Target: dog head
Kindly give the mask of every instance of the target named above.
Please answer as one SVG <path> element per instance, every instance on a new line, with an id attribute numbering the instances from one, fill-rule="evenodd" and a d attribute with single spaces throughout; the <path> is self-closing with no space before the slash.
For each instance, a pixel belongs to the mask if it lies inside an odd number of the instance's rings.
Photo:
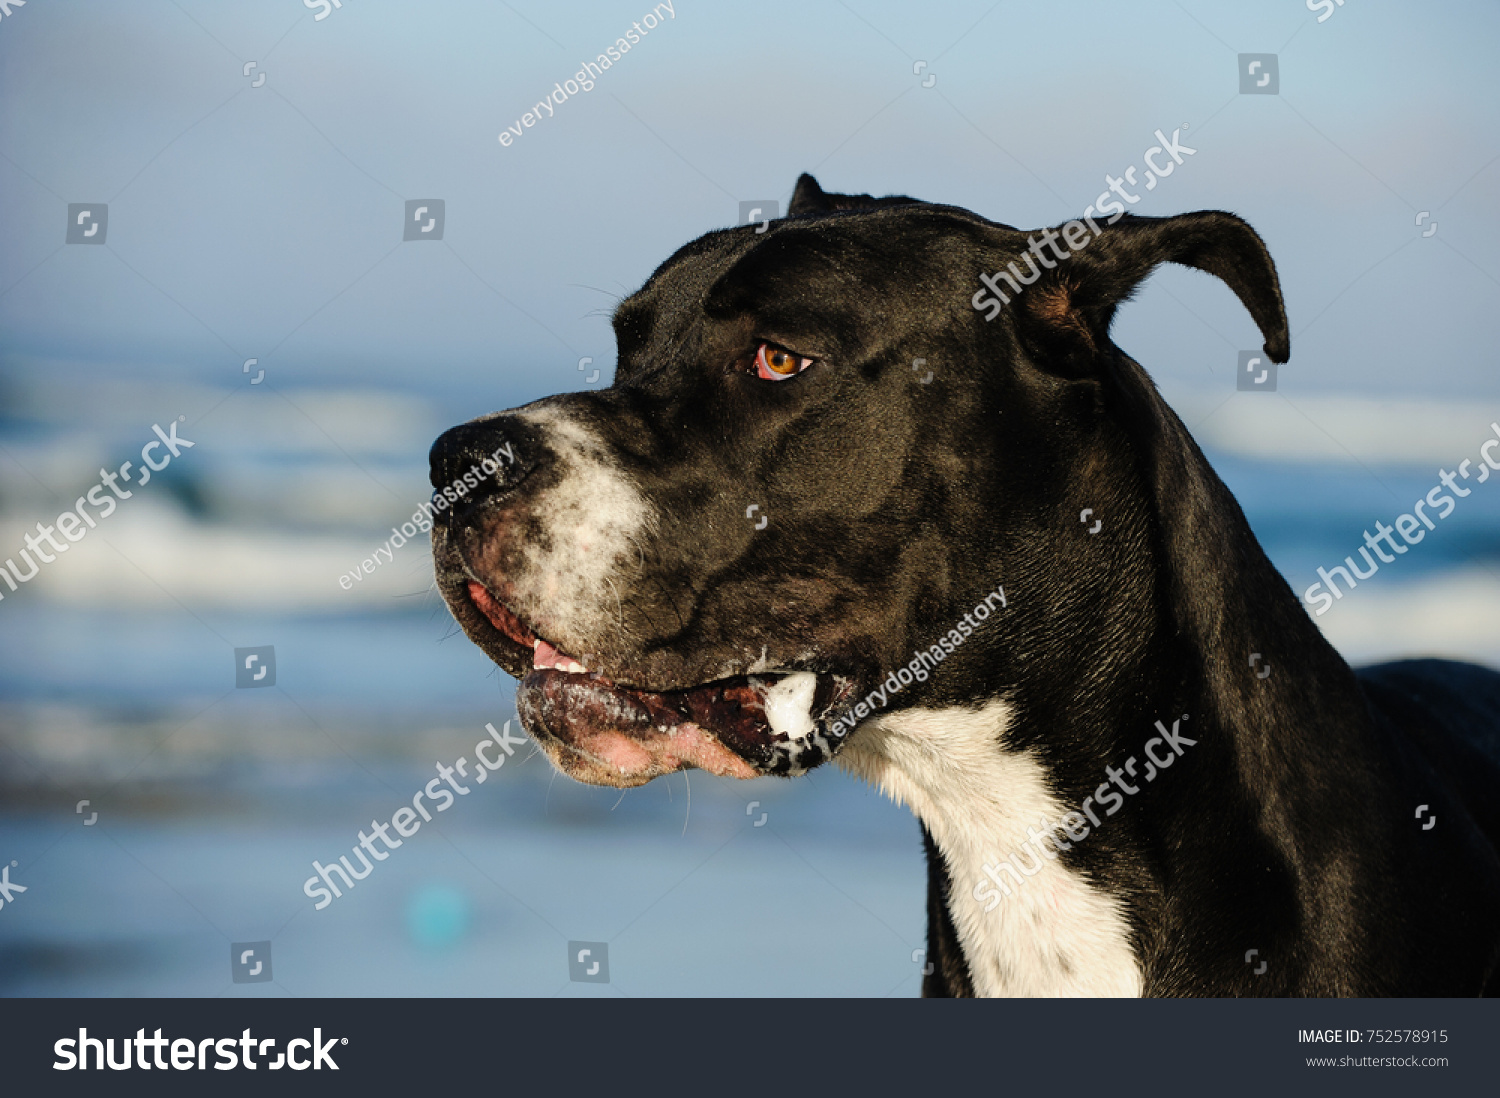
<path id="1" fill-rule="evenodd" d="M 710 233 L 679 250 L 614 311 L 618 366 L 610 389 L 554 396 L 450 429 L 431 448 L 437 585 L 464 631 L 520 683 L 516 700 L 524 724 L 562 770 L 584 781 L 627 787 L 689 765 L 736 777 L 800 773 L 836 755 L 857 723 L 874 713 L 922 704 L 972 704 L 1017 685 L 1038 649 L 1067 658 L 1052 631 L 1066 608 L 1111 595 L 1109 561 L 1080 566 L 1077 500 L 1113 501 L 1111 554 L 1149 553 L 1150 523 L 1130 495 L 1139 470 L 1104 468 L 1099 439 L 1118 428 L 1128 361 L 1108 339 L 1114 309 L 1159 262 L 1185 263 L 1224 277 L 1261 324 L 1272 359 L 1286 360 L 1286 327 L 1274 271 L 1260 239 L 1240 220 L 1222 212 L 1094 224 L 1082 246 L 1074 226 L 1028 234 L 959 209 L 894 198 L 826 194 L 804 175 L 783 220 Z M 1016 270 L 1022 289 L 998 302 L 979 281 L 982 273 Z M 1005 586 L 1026 588 L 1027 605 L 1006 609 Z"/>

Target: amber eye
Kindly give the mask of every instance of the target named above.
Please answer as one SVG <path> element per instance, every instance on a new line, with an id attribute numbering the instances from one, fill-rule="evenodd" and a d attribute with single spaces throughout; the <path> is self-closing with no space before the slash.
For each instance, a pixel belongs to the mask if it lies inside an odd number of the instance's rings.
<path id="1" fill-rule="evenodd" d="M 781 348 L 763 342 L 758 348 L 755 359 L 757 377 L 765 380 L 780 381 L 789 379 L 811 366 L 814 360 L 807 357 L 798 356 Z"/>

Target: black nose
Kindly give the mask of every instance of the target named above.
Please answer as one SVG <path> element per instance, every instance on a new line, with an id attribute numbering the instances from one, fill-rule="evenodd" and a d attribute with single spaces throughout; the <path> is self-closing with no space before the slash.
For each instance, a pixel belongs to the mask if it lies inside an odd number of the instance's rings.
<path id="1" fill-rule="evenodd" d="M 511 490 L 536 467 L 540 452 L 534 433 L 519 419 L 507 415 L 452 427 L 435 441 L 429 453 L 430 481 L 435 493 L 446 495 L 450 502 L 476 503 L 490 496 Z"/>

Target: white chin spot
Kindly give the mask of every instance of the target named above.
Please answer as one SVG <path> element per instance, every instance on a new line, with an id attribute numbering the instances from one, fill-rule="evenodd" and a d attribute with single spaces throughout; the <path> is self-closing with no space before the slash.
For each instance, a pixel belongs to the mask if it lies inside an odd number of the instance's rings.
<path id="1" fill-rule="evenodd" d="M 811 712 L 817 681 L 815 673 L 793 673 L 764 689 L 764 708 L 768 722 L 773 732 L 793 740 L 803 740 L 815 730 Z"/>

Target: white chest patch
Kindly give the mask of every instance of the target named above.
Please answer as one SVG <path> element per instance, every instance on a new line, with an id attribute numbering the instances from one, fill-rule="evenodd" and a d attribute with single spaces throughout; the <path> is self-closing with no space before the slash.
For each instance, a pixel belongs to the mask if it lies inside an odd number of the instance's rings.
<path id="1" fill-rule="evenodd" d="M 881 789 L 897 803 L 908 805 L 927 827 L 944 858 L 951 879 L 950 912 L 967 961 L 975 993 L 984 996 L 1140 996 L 1141 972 L 1129 943 L 1129 927 L 1118 902 L 1054 858 L 1034 854 L 1040 844 L 1027 832 L 1072 810 L 1047 789 L 1044 767 L 1030 754 L 1004 751 L 999 744 L 1011 710 L 998 700 L 980 709 L 910 710 L 868 721 L 837 758 L 838 763 Z M 1020 857 L 1026 874 L 1001 875 L 1010 894 L 1001 897 L 986 870 L 1024 850 L 1034 852 Z"/>

